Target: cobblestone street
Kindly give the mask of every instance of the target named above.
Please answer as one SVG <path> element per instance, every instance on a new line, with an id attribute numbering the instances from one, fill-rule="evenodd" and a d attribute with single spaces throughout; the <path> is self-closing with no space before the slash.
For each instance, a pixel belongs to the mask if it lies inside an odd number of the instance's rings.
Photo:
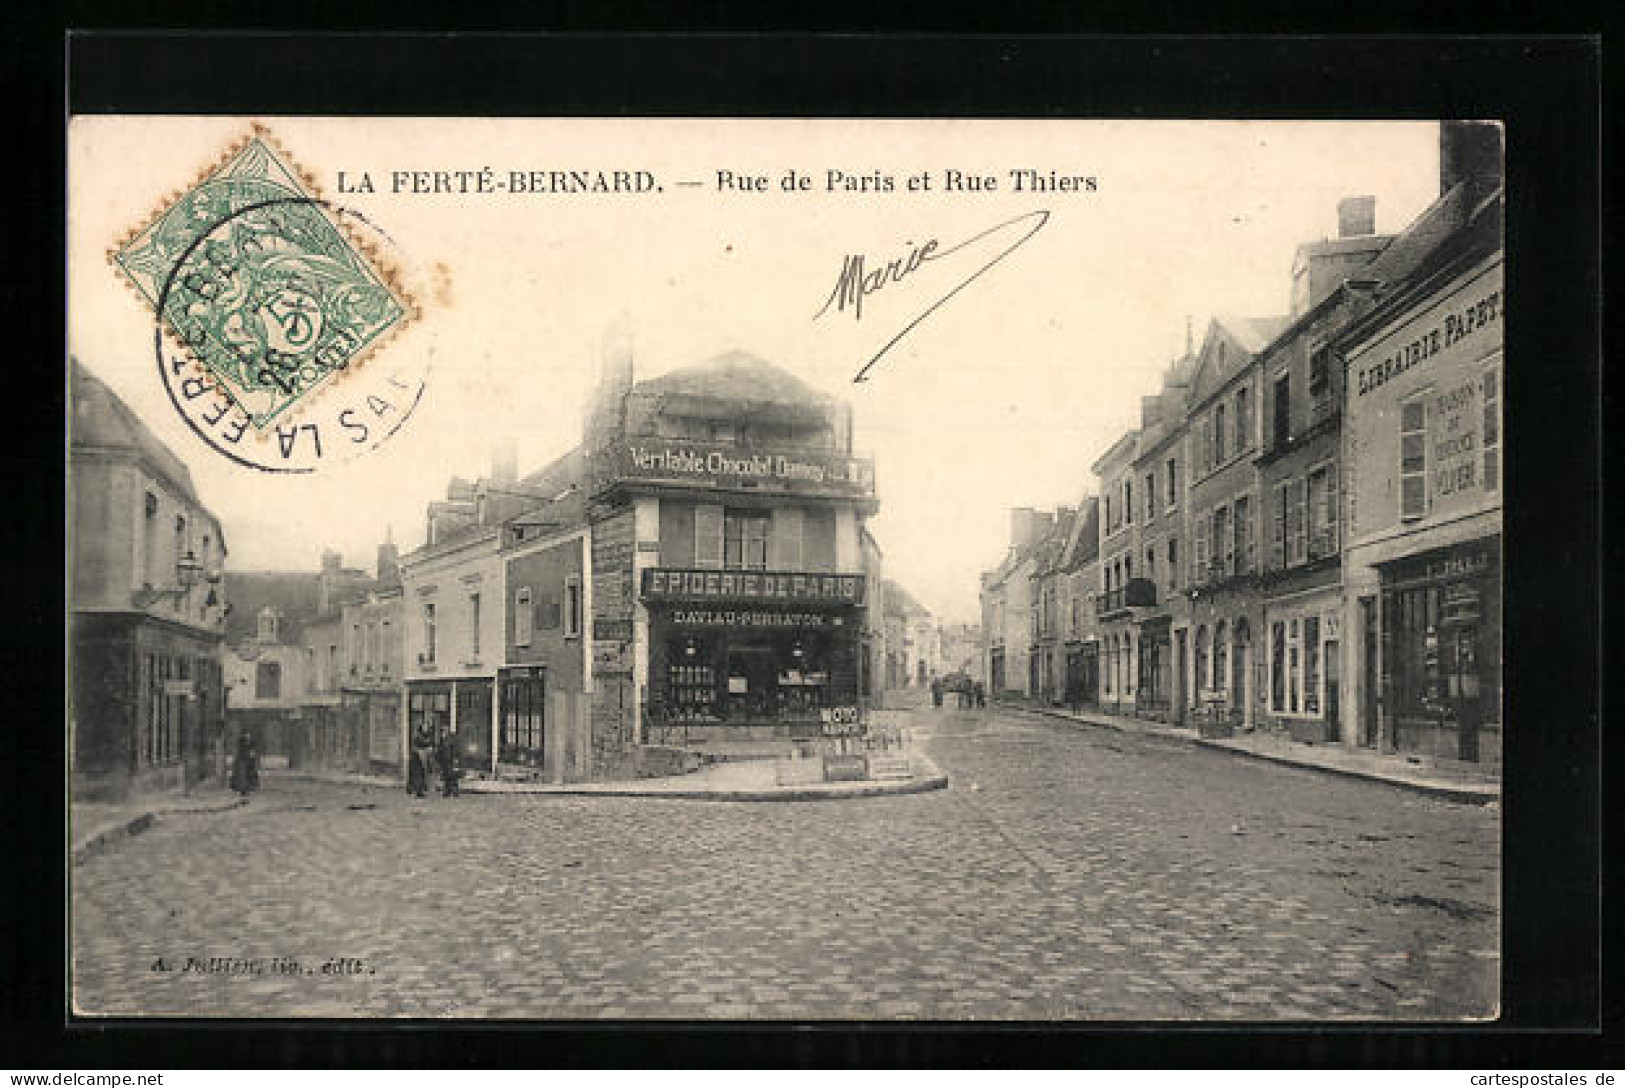
<path id="1" fill-rule="evenodd" d="M 952 781 L 946 792 L 839 802 L 748 803 L 530 796 L 409 799 L 401 791 L 273 781 L 244 810 L 173 818 L 74 869 L 76 1003 L 82 1013 L 211 1016 L 440 1016 L 554 1018 L 1284 1019 L 1493 1017 L 1497 1008 L 1499 811 L 1274 765 L 1149 737 L 1123 736 L 1012 712 L 915 711 L 914 736 Z M 256 961 L 257 974 L 184 969 L 212 957 Z"/>

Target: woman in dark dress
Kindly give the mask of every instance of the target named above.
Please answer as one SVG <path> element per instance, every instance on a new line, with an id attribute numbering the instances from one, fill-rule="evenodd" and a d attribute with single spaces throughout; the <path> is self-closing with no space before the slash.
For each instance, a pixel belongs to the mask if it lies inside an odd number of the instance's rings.
<path id="1" fill-rule="evenodd" d="M 428 786 L 428 754 L 434 742 L 426 726 L 420 725 L 413 733 L 409 762 L 408 793 L 418 797 L 425 796 Z"/>
<path id="2" fill-rule="evenodd" d="M 259 787 L 258 753 L 250 734 L 244 730 L 239 736 L 237 749 L 230 777 L 230 787 L 245 798 Z"/>

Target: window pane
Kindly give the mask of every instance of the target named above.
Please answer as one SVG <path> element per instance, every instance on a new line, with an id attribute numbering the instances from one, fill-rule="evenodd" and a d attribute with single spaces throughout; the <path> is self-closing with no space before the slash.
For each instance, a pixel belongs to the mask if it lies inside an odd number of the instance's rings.
<path id="1" fill-rule="evenodd" d="M 1424 426 L 1424 405 L 1422 401 L 1418 400 L 1407 403 L 1402 406 L 1401 428 L 1405 431 L 1421 431 Z"/>
<path id="2" fill-rule="evenodd" d="M 1407 434 L 1402 436 L 1401 445 L 1402 472 L 1422 472 L 1425 467 L 1425 445 L 1424 436 L 1420 434 Z"/>

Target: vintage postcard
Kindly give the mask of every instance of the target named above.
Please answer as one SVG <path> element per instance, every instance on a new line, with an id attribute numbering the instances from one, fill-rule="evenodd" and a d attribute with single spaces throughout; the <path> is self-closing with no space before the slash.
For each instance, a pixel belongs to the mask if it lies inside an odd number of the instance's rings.
<path id="1" fill-rule="evenodd" d="M 68 436 L 71 1013 L 81 1017 L 427 1017 L 536 1020 L 1449 1022 L 1494 1020 L 1501 1009 L 1503 127 L 1492 121 L 688 120 L 103 115 L 68 126 Z"/>

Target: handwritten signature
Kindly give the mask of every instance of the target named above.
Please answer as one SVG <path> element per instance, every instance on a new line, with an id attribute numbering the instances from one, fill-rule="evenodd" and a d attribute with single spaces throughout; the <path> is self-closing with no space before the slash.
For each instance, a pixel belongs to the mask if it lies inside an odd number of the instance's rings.
<path id="1" fill-rule="evenodd" d="M 864 298 L 893 283 L 899 283 L 928 263 L 946 258 L 990 236 L 1022 230 L 1018 237 L 967 276 L 915 317 L 880 348 L 854 376 L 854 383 L 863 382 L 871 368 L 906 335 L 966 287 L 1026 242 L 1047 223 L 1051 212 L 1040 210 L 1021 215 L 989 228 L 945 250 L 934 237 L 911 249 L 907 255 L 870 269 L 863 254 L 846 254 L 832 291 L 812 320 L 817 320 L 833 308 L 838 313 L 851 309 L 855 321 L 862 321 Z"/>

